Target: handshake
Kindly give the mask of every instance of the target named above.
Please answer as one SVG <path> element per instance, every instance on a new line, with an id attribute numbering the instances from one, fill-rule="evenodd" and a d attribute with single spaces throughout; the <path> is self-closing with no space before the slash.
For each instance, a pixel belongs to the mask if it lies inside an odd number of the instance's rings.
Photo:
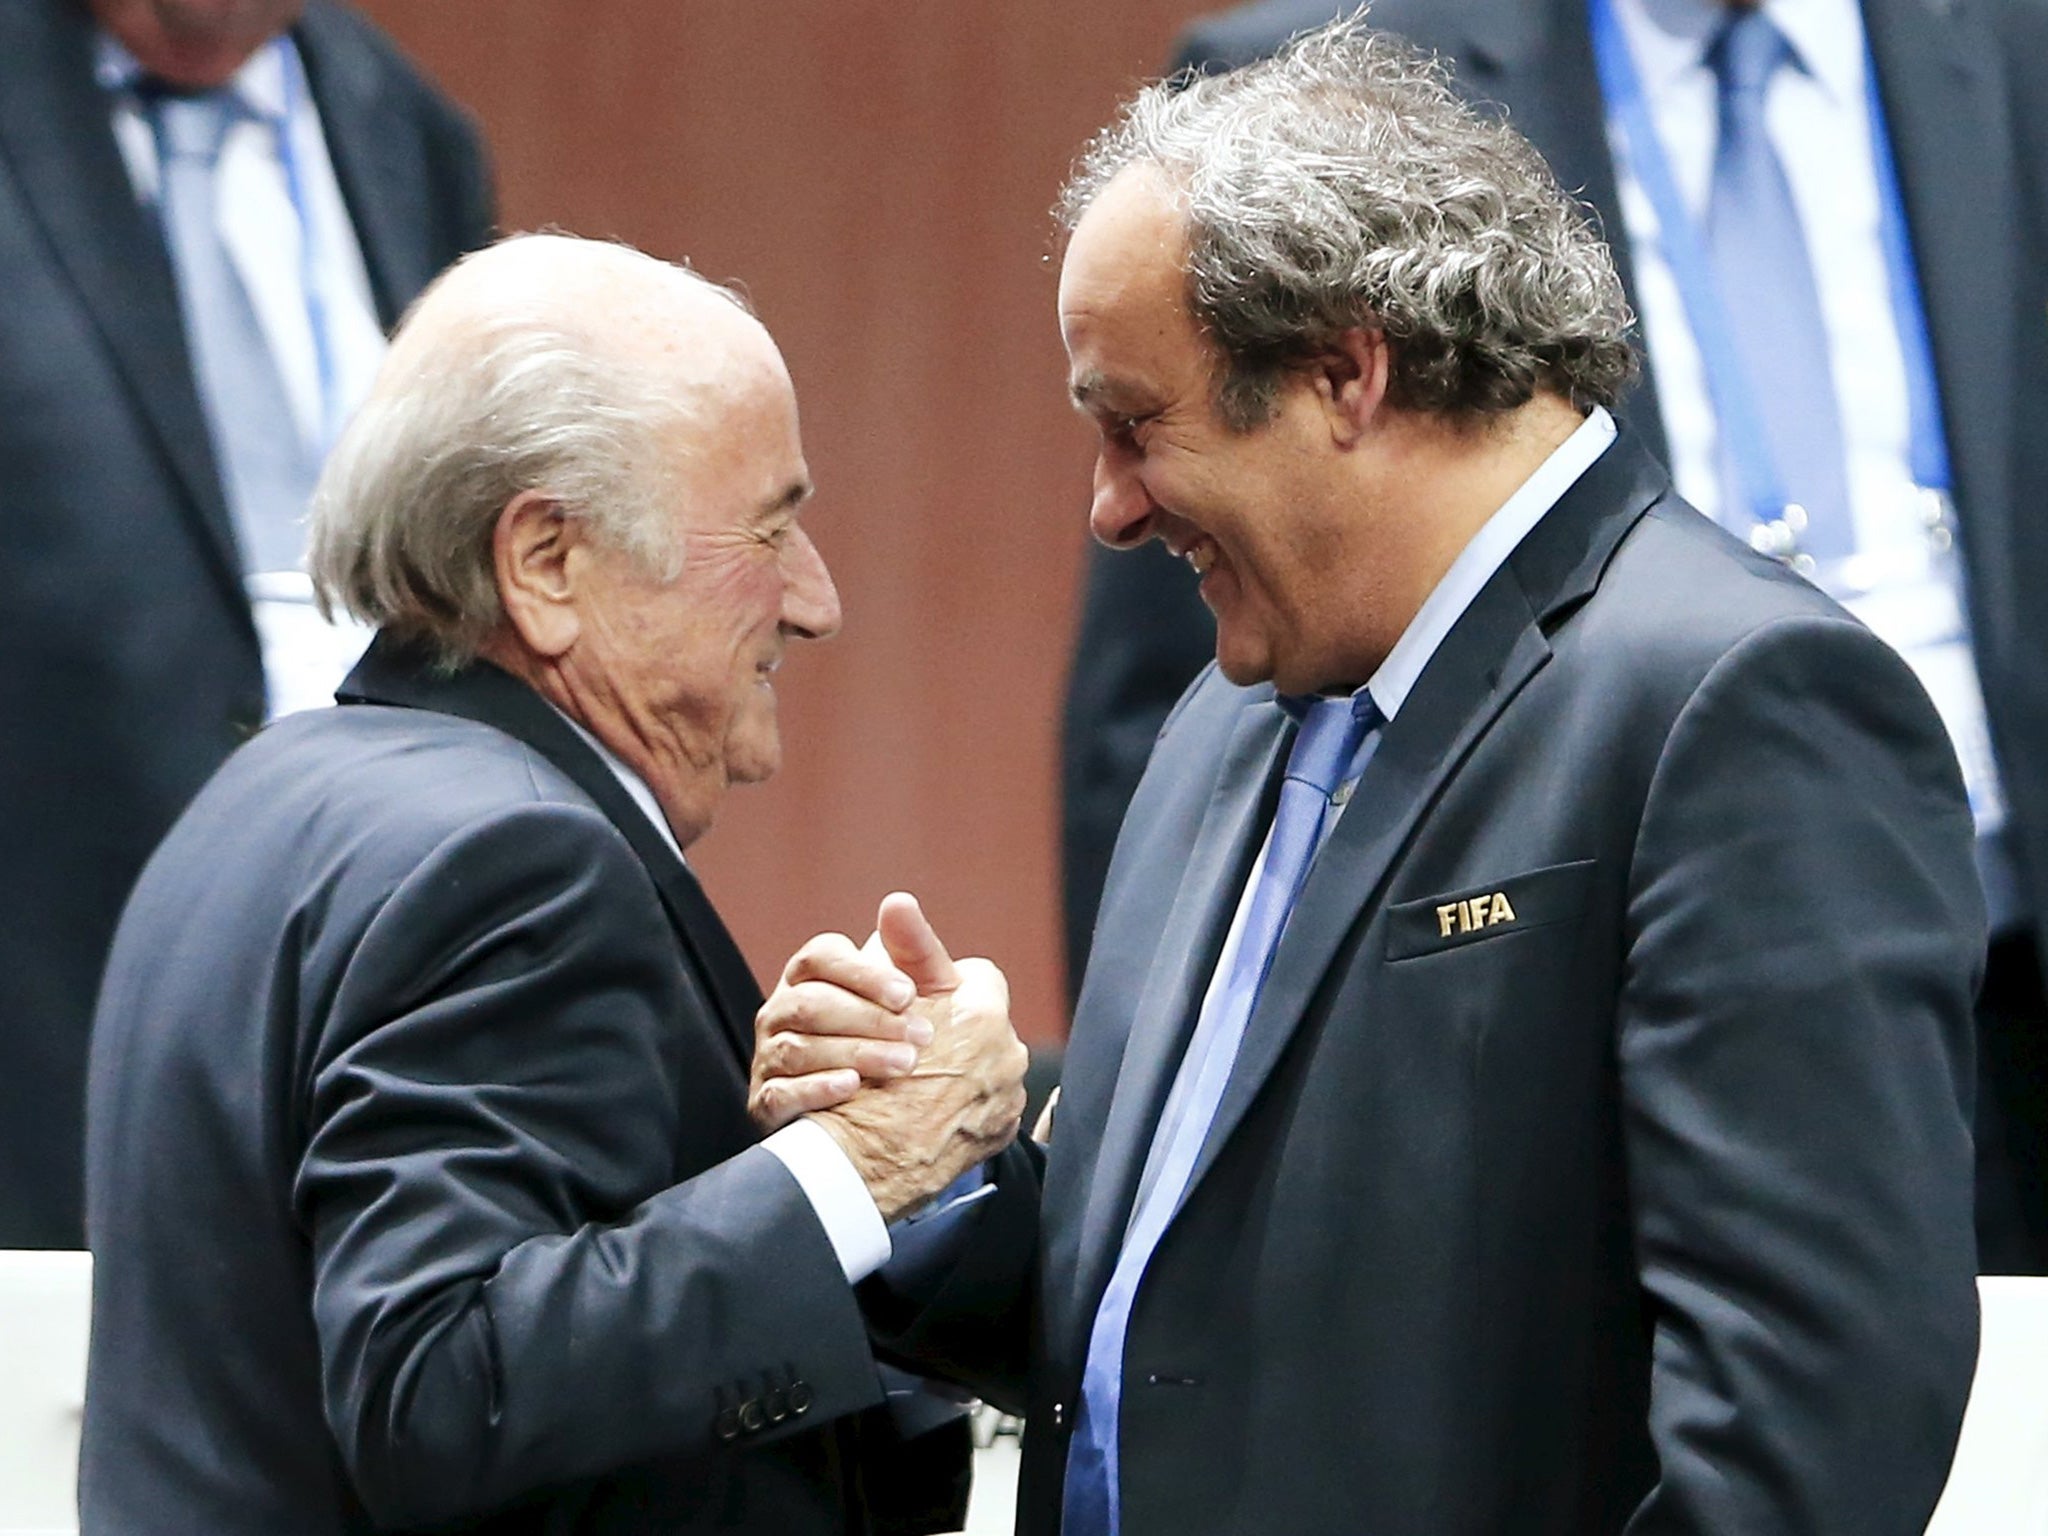
<path id="1" fill-rule="evenodd" d="M 1010 1025 L 1007 979 L 986 959 L 952 960 L 913 897 L 897 892 L 881 902 L 875 933 L 859 948 L 845 934 L 820 934 L 797 951 L 757 1017 L 748 1111 L 764 1135 L 806 1114 L 831 1134 L 857 1169 L 885 1220 L 893 1221 L 921 1206 L 966 1171 L 1007 1147 L 1017 1134 L 1025 1101 L 1022 1083 L 1028 1055 Z"/>

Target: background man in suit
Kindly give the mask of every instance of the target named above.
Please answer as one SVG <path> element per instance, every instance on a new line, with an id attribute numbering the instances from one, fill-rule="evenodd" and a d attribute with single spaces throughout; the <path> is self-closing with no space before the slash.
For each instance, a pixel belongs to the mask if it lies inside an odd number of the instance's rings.
<path id="1" fill-rule="evenodd" d="M 0 571 L 0 638 L 10 658 L 0 690 L 0 1184 L 0 1247 L 82 1244 L 82 1121 L 88 1019 L 119 906 L 148 853 L 208 774 L 271 712 L 330 693 L 347 669 L 297 567 L 305 498 L 328 436 L 365 389 L 400 309 L 452 258 L 486 239 L 493 208 L 475 133 L 378 32 L 325 0 L 16 0 L 0 9 L 0 512 L 13 546 Z"/>
<path id="2" fill-rule="evenodd" d="M 1746 490 L 1723 418 L 1748 408 L 1828 448 L 1834 469 L 1767 452 L 1794 500 L 1845 505 L 1860 572 L 1824 559 L 1815 576 L 1911 654 L 1948 720 L 1972 787 L 1993 939 L 1980 1011 L 1978 1220 L 1982 1269 L 2048 1272 L 2048 1021 L 2037 957 L 2048 910 L 2048 690 L 2033 659 L 2048 650 L 2048 616 L 2028 595 L 2048 569 L 2048 221 L 2048 90 L 2033 63 L 2048 53 L 2048 11 L 2035 0 L 1815 0 L 1746 10 L 1714 0 L 1378 0 L 1373 20 L 1446 58 L 1466 95 L 1500 105 L 1603 221 L 1647 343 L 1650 376 L 1627 416 L 1687 498 L 1744 538 L 1778 520 Z M 1069 695 L 1065 766 L 1067 932 L 1077 977 L 1115 830 L 1164 714 L 1210 653 L 1213 629 L 1184 572 L 1152 552 L 1136 560 L 1094 557 Z M 1725 239 L 1731 188 L 1751 214 L 1773 196 L 1731 151 L 1745 142 L 1733 25 L 1770 27 L 1783 41 L 1761 87 L 1762 140 L 1805 247 L 1754 276 Z M 1340 9 L 1329 0 L 1261 0 L 1192 27 L 1177 62 L 1216 71 L 1256 59 Z M 1718 335 L 1748 320 L 1776 340 L 1777 352 L 1750 376 L 1699 344 L 1684 272 L 1727 274 Z M 1605 13 L 1620 48 L 1600 67 L 1592 18 Z M 1946 501 L 1953 494 L 1953 513 L 1931 526 L 1922 514 Z M 1649 194 L 1667 175 L 1673 218 Z"/>
<path id="3" fill-rule="evenodd" d="M 891 1256 L 886 1220 L 905 1215 L 1015 1134 L 1024 1060 L 994 967 L 945 957 L 912 902 L 893 900 L 865 973 L 936 1010 L 921 1065 L 907 1015 L 757 1126 L 747 1117 L 752 1030 L 760 992 L 682 857 L 733 784 L 766 779 L 780 761 L 773 678 L 789 642 L 836 631 L 839 599 L 797 512 L 810 490 L 789 377 L 769 336 L 728 292 L 619 246 L 529 237 L 473 257 L 423 298 L 328 467 L 314 521 L 314 570 L 324 596 L 381 631 L 333 709 L 270 726 L 217 773 L 154 855 L 122 917 L 94 1030 L 88 1163 L 89 1225 L 97 1268 L 80 1493 L 85 1531 L 334 1532 L 400 1528 L 801 1533 L 925 1529 L 960 1483 L 948 1466 L 938 1495 L 875 1456 L 883 1427 L 850 1419 L 884 1397 L 852 1285 Z"/>
<path id="4" fill-rule="evenodd" d="M 1067 1535 L 1360 1530 L 1383 1536 L 1669 1532 L 1919 1533 L 1944 1482 L 1975 1360 L 1970 1130 L 1971 1010 L 1985 935 L 1969 805 L 1940 718 L 1901 657 L 1799 576 L 1712 527 L 1608 412 L 1632 372 L 1622 292 L 1608 256 L 1525 141 L 1462 105 L 1427 61 L 1353 22 L 1231 76 L 1142 92 L 1086 154 L 1071 186 L 1059 305 L 1074 398 L 1101 430 L 1091 525 L 1119 550 L 1156 538 L 1195 569 L 1217 621 L 1216 659 L 1167 723 L 1115 851 L 1043 1176 L 1036 1286 L 1022 1281 L 1013 1232 L 975 1232 L 950 1271 L 887 1317 L 893 1343 L 1001 1392 L 1029 1343 L 1023 1529 Z"/>

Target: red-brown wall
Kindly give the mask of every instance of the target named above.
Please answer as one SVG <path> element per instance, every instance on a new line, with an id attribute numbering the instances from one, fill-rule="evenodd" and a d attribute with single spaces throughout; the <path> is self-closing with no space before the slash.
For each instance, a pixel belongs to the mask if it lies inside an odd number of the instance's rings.
<path id="1" fill-rule="evenodd" d="M 773 784 L 738 791 L 692 858 L 764 980 L 805 936 L 827 926 L 865 935 L 878 897 L 899 886 L 919 892 L 955 951 L 991 954 L 1010 972 L 1017 1025 L 1029 1040 L 1058 1040 L 1065 1028 L 1057 914 L 1057 727 L 1084 537 L 1090 438 L 1065 405 L 1047 211 L 1071 157 L 1135 81 L 1161 67 L 1177 29 L 1212 4 L 1201 0 L 1019 0 L 361 0 L 365 9 L 482 121 L 496 157 L 505 225 L 617 236 L 746 287 L 793 368 L 818 497 L 806 518 L 841 586 L 847 625 L 836 641 L 797 649 L 780 676 L 786 766 Z"/>

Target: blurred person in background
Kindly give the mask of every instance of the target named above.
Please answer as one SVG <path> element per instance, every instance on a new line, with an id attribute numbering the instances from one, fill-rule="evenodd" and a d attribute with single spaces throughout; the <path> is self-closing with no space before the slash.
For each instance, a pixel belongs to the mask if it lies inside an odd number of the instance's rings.
<path id="1" fill-rule="evenodd" d="M 948 957 L 912 900 L 890 898 L 872 946 L 839 957 L 894 992 L 876 1027 L 814 1085 L 778 1083 L 753 1039 L 762 994 L 684 858 L 734 785 L 766 780 L 781 762 L 774 677 L 791 643 L 836 632 L 840 600 L 798 514 L 811 489 L 788 371 L 767 332 L 728 291 L 626 248 L 548 235 L 504 242 L 458 266 L 419 302 L 325 472 L 314 521 L 313 570 L 323 596 L 379 631 L 333 708 L 273 724 L 220 769 L 151 859 L 121 920 L 94 1029 L 87 1170 L 95 1285 L 80 1482 L 84 1532 L 328 1533 L 451 1527 L 478 1531 L 904 1533 L 955 1528 L 965 1498 L 965 1420 L 911 1439 L 889 1413 L 854 1285 L 901 1256 L 888 1222 L 949 1220 L 927 1202 L 1015 1135 L 1024 1062 L 995 967 Z M 803 991 L 809 951 L 790 964 L 779 997 Z"/>
<path id="2" fill-rule="evenodd" d="M 328 699 L 368 636 L 320 621 L 301 562 L 307 499 L 329 442 L 369 385 L 399 312 L 446 263 L 487 239 L 494 203 L 475 129 L 371 25 L 332 0 L 12 0 L 0 9 L 0 512 L 12 544 L 0 571 L 0 636 L 10 661 L 0 684 L 0 1154 L 0 1247 L 82 1245 L 82 1122 L 88 1021 L 119 907 L 150 849 L 226 754 L 271 716 Z"/>
<path id="3" fill-rule="evenodd" d="M 2039 963 L 2048 907 L 2048 611 L 2031 594 L 2048 579 L 2048 76 L 2048 7 L 2035 0 L 1764 0 L 1378 0 L 1372 21 L 1444 57 L 1468 97 L 1501 107 L 1605 226 L 1648 353 L 1648 377 L 1623 412 L 1690 501 L 1760 549 L 1795 564 L 1900 649 L 1938 704 L 1969 782 L 1993 938 L 1978 1013 L 1977 1186 L 1980 1263 L 1986 1272 L 2048 1272 L 2048 1020 Z M 1067 702 L 1064 755 L 1065 900 L 1070 975 L 1078 984 L 1117 827 L 1168 709 L 1213 652 L 1214 626 L 1187 571 L 1157 548 L 1130 555 L 1093 553 Z M 1245 64 L 1343 9 L 1327 0 L 1259 0 L 1191 27 L 1176 64 L 1212 73 Z"/>

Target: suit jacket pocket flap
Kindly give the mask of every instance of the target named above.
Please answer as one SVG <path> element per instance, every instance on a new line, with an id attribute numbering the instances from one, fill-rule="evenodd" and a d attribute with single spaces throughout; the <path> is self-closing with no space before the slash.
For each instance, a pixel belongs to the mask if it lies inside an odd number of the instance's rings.
<path id="1" fill-rule="evenodd" d="M 1590 859 L 1551 866 L 1450 893 L 1393 905 L 1389 910 L 1385 958 L 1397 961 L 1577 918 L 1584 906 L 1594 865 Z"/>

